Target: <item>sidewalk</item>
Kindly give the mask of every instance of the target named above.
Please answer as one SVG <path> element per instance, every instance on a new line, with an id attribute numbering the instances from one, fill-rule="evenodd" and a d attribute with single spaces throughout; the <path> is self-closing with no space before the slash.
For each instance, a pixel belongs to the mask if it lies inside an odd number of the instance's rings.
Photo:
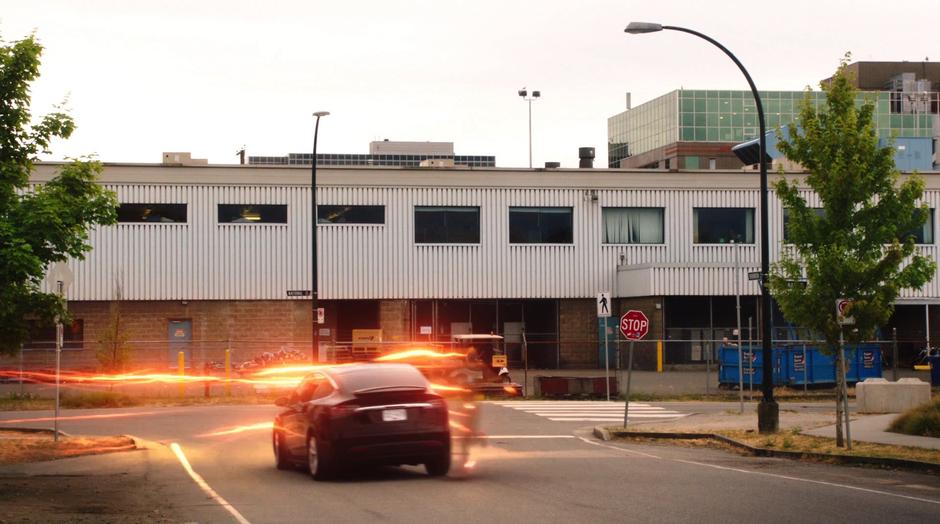
<path id="1" fill-rule="evenodd" d="M 851 437 L 853 441 L 859 441 L 892 445 L 916 447 L 940 450 L 940 438 L 907 435 L 889 432 L 885 430 L 899 414 L 886 414 L 884 415 L 873 415 L 856 418 L 852 418 L 850 426 Z M 836 427 L 834 424 L 802 432 L 804 434 L 823 437 L 835 438 Z"/>
<path id="2" fill-rule="evenodd" d="M 142 449 L 41 462 L 0 465 L 0 505 L 3 509 L 1 521 L 24 522 L 97 522 L 104 521 L 122 524 L 145 522 L 165 523 L 176 522 L 226 522 L 232 519 L 220 505 L 207 503 L 205 495 L 189 477 L 168 448 L 160 444 L 134 439 Z"/>
<path id="3" fill-rule="evenodd" d="M 653 371 L 633 371 L 631 381 L 631 394 L 668 395 L 680 395 L 730 393 L 718 389 L 718 367 L 715 363 L 710 374 L 703 370 L 690 370 L 657 372 Z M 525 391 L 533 395 L 537 390 L 536 383 L 539 376 L 570 377 L 605 377 L 605 369 L 528 369 Z M 929 372 L 909 370 L 899 370 L 899 378 L 914 377 L 930 383 Z M 625 390 L 627 370 L 610 369 L 610 376 L 615 378 L 619 391 Z M 509 371 L 514 381 L 522 384 L 526 374 L 523 369 L 514 368 Z M 755 398 L 760 397 L 760 386 L 756 384 L 753 388 Z M 883 375 L 890 380 L 892 375 L 891 370 L 885 370 Z M 749 393 L 749 387 L 745 380 L 745 398 Z"/>

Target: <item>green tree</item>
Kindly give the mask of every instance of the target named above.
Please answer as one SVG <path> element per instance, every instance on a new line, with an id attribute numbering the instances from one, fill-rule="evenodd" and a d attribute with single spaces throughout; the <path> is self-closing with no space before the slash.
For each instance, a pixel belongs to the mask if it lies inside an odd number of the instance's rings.
<path id="1" fill-rule="evenodd" d="M 874 103 L 870 100 L 857 104 L 857 94 L 846 71 L 848 54 L 829 83 L 821 84 L 827 103 L 817 111 L 807 97 L 802 103 L 797 126 L 789 126 L 786 139 L 781 138 L 777 148 L 789 159 L 803 165 L 808 175 L 792 179 L 781 176 L 774 184 L 775 191 L 788 213 L 787 240 L 779 262 L 775 264 L 769 277 L 769 288 L 788 321 L 812 330 L 825 340 L 825 350 L 839 358 L 840 330 L 844 330 L 845 340 L 855 343 L 873 338 L 877 327 L 885 324 L 893 312 L 895 300 L 902 289 L 919 289 L 933 277 L 936 264 L 916 251 L 913 232 L 924 225 L 929 213 L 928 206 L 920 202 L 925 184 L 916 173 L 902 178 L 895 166 L 893 146 L 879 147 L 873 116 Z M 849 314 L 855 318 L 854 326 L 839 326 L 834 304 L 839 297 L 854 300 Z M 821 213 L 809 205 L 799 189 L 807 186 L 814 191 L 822 205 Z M 842 415 L 841 386 L 838 382 L 837 417 Z M 837 444 L 843 446 L 842 421 L 837 424 Z"/>
<path id="2" fill-rule="evenodd" d="M 55 178 L 45 184 L 32 186 L 28 180 L 38 154 L 49 153 L 50 142 L 55 138 L 68 138 L 75 128 L 72 117 L 58 110 L 33 122 L 30 110 L 30 85 L 38 77 L 42 47 L 31 37 L 10 43 L 0 41 L 0 354 L 13 354 L 29 336 L 25 318 L 33 318 L 50 325 L 57 314 L 67 320 L 64 305 L 57 295 L 41 292 L 40 285 L 49 264 L 69 258 L 80 259 L 91 248 L 88 242 L 88 229 L 94 225 L 115 223 L 117 198 L 95 182 L 102 166 L 96 162 L 74 160 L 63 166 Z"/>

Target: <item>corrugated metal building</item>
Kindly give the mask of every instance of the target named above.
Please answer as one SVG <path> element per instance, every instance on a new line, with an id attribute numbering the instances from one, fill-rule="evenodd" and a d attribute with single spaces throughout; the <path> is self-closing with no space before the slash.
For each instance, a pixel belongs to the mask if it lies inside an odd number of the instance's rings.
<path id="1" fill-rule="evenodd" d="M 382 328 L 384 341 L 445 340 L 460 332 L 494 332 L 507 335 L 511 360 L 521 360 L 519 344 L 523 327 L 530 345 L 530 365 L 540 367 L 592 367 L 602 363 L 597 349 L 604 344 L 595 311 L 596 293 L 612 290 L 618 310 L 643 308 L 652 320 L 650 339 L 721 338 L 734 327 L 734 295 L 744 295 L 744 316 L 758 326 L 756 299 L 760 289 L 746 274 L 759 269 L 758 174 L 745 171 L 682 171 L 562 169 L 319 168 L 318 172 L 319 236 L 319 291 L 327 316 L 319 335 L 328 344 L 350 340 L 354 329 Z M 116 192 L 122 205 L 122 223 L 92 231 L 93 251 L 72 265 L 76 276 L 67 298 L 77 320 L 72 346 L 92 350 L 117 303 L 128 318 L 128 337 L 161 353 L 174 341 L 201 348 L 191 358 L 211 359 L 220 348 L 242 346 L 245 355 L 271 347 L 310 347 L 312 319 L 308 297 L 288 297 L 287 291 L 311 288 L 310 170 L 291 166 L 106 164 L 100 182 Z M 903 291 L 899 315 L 916 320 L 896 322 L 913 338 L 926 338 L 925 303 L 940 303 L 940 279 L 935 279 L 920 292 Z M 773 258 L 783 241 L 783 209 L 772 196 L 770 214 Z M 925 175 L 929 207 L 940 207 L 940 172 Z M 933 213 L 919 250 L 937 259 Z M 704 356 L 690 347 L 668 356 L 675 363 L 697 362 Z M 33 179 L 38 184 L 52 177 L 59 165 L 45 162 L 37 166 Z"/>

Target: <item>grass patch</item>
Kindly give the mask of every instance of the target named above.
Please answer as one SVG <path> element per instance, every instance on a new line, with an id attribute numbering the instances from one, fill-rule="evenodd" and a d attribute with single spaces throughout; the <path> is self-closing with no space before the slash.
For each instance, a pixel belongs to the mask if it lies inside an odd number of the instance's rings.
<path id="1" fill-rule="evenodd" d="M 847 456 L 886 458 L 920 461 L 940 465 L 940 450 L 852 441 L 852 451 L 837 447 L 833 438 L 829 438 L 795 434 L 791 431 L 784 431 L 769 435 L 760 434 L 752 430 L 721 430 L 716 433 L 753 447 L 771 450 Z M 683 446 L 720 448 L 739 453 L 750 454 L 740 448 L 734 447 L 716 440 L 707 438 L 697 439 L 659 439 L 641 436 L 634 437 L 620 428 L 610 428 L 612 435 L 616 438 L 653 442 Z"/>
<path id="2" fill-rule="evenodd" d="M 914 408 L 902 414 L 892 422 L 888 430 L 894 432 L 910 435 L 932 437 L 940 437 L 940 396 L 925 404 Z"/>
<path id="3" fill-rule="evenodd" d="M 10 464 L 43 461 L 87 455 L 131 450 L 135 448 L 134 442 L 131 438 L 122 436 L 108 437 L 70 437 L 60 436 L 59 441 L 55 442 L 51 432 L 25 432 L 13 430 L 0 430 L 0 464 Z"/>
<path id="4" fill-rule="evenodd" d="M 69 409 L 131 407 L 139 405 L 139 400 L 122 393 L 110 391 L 95 391 L 93 392 L 71 393 L 62 396 L 60 400 L 60 406 Z"/>

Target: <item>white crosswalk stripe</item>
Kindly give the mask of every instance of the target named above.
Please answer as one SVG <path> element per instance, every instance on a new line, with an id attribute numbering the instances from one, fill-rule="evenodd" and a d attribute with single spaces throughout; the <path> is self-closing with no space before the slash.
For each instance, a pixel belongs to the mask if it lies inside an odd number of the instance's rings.
<path id="1" fill-rule="evenodd" d="M 623 421 L 624 402 L 590 401 L 568 401 L 534 400 L 532 401 L 493 401 L 489 403 L 546 418 L 553 421 L 579 421 L 610 422 Z M 667 419 L 688 416 L 688 413 L 683 413 L 644 403 L 631 402 L 629 406 L 629 416 L 630 420 L 645 419 Z"/>

